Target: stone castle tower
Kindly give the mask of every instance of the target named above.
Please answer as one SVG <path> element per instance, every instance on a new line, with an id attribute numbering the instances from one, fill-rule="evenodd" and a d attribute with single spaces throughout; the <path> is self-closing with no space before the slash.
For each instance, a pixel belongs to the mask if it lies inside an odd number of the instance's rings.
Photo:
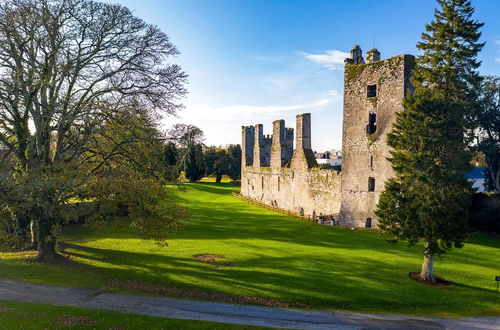
<path id="1" fill-rule="evenodd" d="M 356 45 L 351 52 L 351 57 L 345 60 L 344 88 L 343 129 L 342 154 L 343 156 L 341 178 L 342 199 L 340 217 L 344 225 L 369 228 L 376 227 L 376 217 L 374 213 L 380 194 L 384 189 L 384 184 L 386 180 L 394 175 L 391 165 L 387 159 L 390 155 L 390 149 L 387 145 L 387 136 L 395 119 L 395 113 L 403 110 L 402 102 L 407 92 L 412 89 L 409 79 L 415 61 L 413 55 L 400 55 L 384 60 L 380 60 L 380 53 L 375 49 L 368 51 L 366 64 L 363 59 L 361 49 Z"/>
<path id="2" fill-rule="evenodd" d="M 391 129 L 396 113 L 404 110 L 402 102 L 406 94 L 413 89 L 409 80 L 414 63 L 414 57 L 410 55 L 400 55 L 384 60 L 380 60 L 380 53 L 375 49 L 368 51 L 365 64 L 361 48 L 357 44 L 351 51 L 349 58 L 345 60 L 342 154 L 342 169 L 320 168 L 316 162 L 311 146 L 311 114 L 297 114 L 295 148 L 293 148 L 293 129 L 286 128 L 283 119 L 273 122 L 273 136 L 264 136 L 262 124 L 242 127 L 242 169 L 241 194 L 264 203 L 310 216 L 327 215 L 335 219 L 340 225 L 370 228 L 377 228 L 377 222 L 374 212 L 386 180 L 394 175 L 392 168 L 387 159 L 390 155 L 390 149 L 387 145 L 387 134 Z"/>

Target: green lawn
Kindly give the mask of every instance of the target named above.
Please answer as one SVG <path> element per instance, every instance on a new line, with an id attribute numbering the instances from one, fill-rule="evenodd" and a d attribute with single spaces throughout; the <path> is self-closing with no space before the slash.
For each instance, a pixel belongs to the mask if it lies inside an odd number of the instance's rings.
<path id="1" fill-rule="evenodd" d="M 261 327 L 245 326 L 192 320 L 172 319 L 140 315 L 127 314 L 89 309 L 70 307 L 52 306 L 40 304 L 29 303 L 7 302 L 0 300 L 0 329 L 64 329 L 68 328 L 75 329 L 266 329 Z"/>
<path id="2" fill-rule="evenodd" d="M 429 287 L 410 280 L 407 273 L 420 270 L 422 247 L 407 248 L 403 243 L 391 247 L 376 231 L 348 229 L 317 225 L 268 211 L 238 200 L 229 194 L 234 187 L 227 184 L 200 183 L 186 185 L 186 191 L 176 193 L 178 199 L 189 208 L 193 215 L 192 223 L 180 230 L 168 240 L 170 247 L 162 248 L 137 238 L 130 228 L 111 228 L 94 231 L 76 226 L 65 228 L 63 239 L 67 244 L 67 252 L 73 261 L 54 266 L 41 265 L 31 262 L 20 254 L 2 254 L 0 261 L 0 276 L 32 281 L 73 286 L 109 288 L 109 280 L 133 281 L 249 297 L 258 297 L 299 303 L 315 308 L 400 313 L 453 315 L 500 315 L 500 295 L 495 292 L 495 275 L 500 275 L 500 239 L 482 234 L 472 235 L 463 249 L 454 251 L 435 263 L 436 274 L 454 283 L 448 287 Z M 216 269 L 216 265 L 194 261 L 193 254 L 222 254 L 234 267 Z"/>

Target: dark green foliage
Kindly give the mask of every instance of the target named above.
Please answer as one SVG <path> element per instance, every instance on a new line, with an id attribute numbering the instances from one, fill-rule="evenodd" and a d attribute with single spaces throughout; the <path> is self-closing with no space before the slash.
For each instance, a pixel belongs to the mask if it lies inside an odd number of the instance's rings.
<path id="1" fill-rule="evenodd" d="M 206 175 L 215 175 L 217 183 L 220 183 L 222 179 L 222 176 L 228 173 L 230 162 L 230 158 L 226 151 L 222 149 L 217 150 L 215 147 L 210 147 L 205 153 Z"/>
<path id="2" fill-rule="evenodd" d="M 179 158 L 178 153 L 178 151 L 174 143 L 170 142 L 165 145 L 164 150 L 164 163 L 171 166 L 177 164 Z"/>
<path id="3" fill-rule="evenodd" d="M 228 176 L 234 181 L 240 180 L 241 178 L 241 162 L 242 152 L 241 147 L 238 143 L 237 145 L 229 145 L 227 151 L 228 154 L 230 158 L 230 161 L 228 171 Z"/>
<path id="4" fill-rule="evenodd" d="M 203 153 L 201 144 L 197 144 L 189 146 L 186 157 L 185 168 L 185 175 L 187 179 L 191 182 L 195 182 L 199 180 L 204 177 L 205 171 L 205 161 Z"/>
<path id="5" fill-rule="evenodd" d="M 434 20 L 426 26 L 426 32 L 422 33 L 422 41 L 417 44 L 417 48 L 423 51 L 422 55 L 417 58 L 418 68 L 414 72 L 414 78 L 412 82 L 417 89 L 423 90 L 427 87 L 432 87 L 435 95 L 461 103 L 469 103 L 476 100 L 478 88 L 481 78 L 477 71 L 480 64 L 476 56 L 485 44 L 477 42 L 482 34 L 478 31 L 484 24 L 472 19 L 474 10 L 469 0 L 437 0 L 440 8 L 434 11 Z"/>
<path id="6" fill-rule="evenodd" d="M 477 193 L 472 196 L 470 210 L 469 226 L 474 229 L 492 233 L 500 233 L 500 194 L 493 194 Z"/>
<path id="7" fill-rule="evenodd" d="M 500 193 L 500 77 L 486 76 L 482 85 L 480 99 L 480 106 L 474 118 L 476 123 L 475 130 L 475 134 L 477 150 L 483 153 L 485 157 L 486 164 L 488 168 L 487 182 L 490 190 L 494 190 Z"/>
<path id="8" fill-rule="evenodd" d="M 216 179 L 216 182 L 221 182 L 222 176 L 225 175 L 229 176 L 234 181 L 241 179 L 241 149 L 240 145 L 230 145 L 225 149 L 213 147 L 208 148 L 205 152 L 206 168 L 206 175 L 215 175 Z"/>
<path id="9" fill-rule="evenodd" d="M 180 163 L 179 165 L 180 157 L 180 152 L 176 147 L 174 143 L 170 142 L 165 145 L 163 152 L 163 158 L 166 169 L 165 172 L 165 181 L 170 182 L 174 181 L 180 176 Z"/>
<path id="10" fill-rule="evenodd" d="M 466 234 L 466 227 L 471 187 L 464 175 L 470 170 L 471 157 L 465 137 L 467 126 L 466 118 L 472 114 L 477 104 L 477 87 L 480 82 L 480 77 L 476 70 L 479 64 L 475 57 L 484 44 L 478 42 L 480 35 L 478 29 L 483 25 L 470 18 L 474 11 L 468 0 L 439 0 L 440 9 L 436 10 L 434 21 L 425 27 L 427 32 L 422 34 L 422 41 L 416 46 L 424 52 L 417 59 L 417 64 L 413 72 L 412 83 L 415 87 L 414 93 L 408 95 L 404 102 L 405 111 L 397 114 L 396 121 L 392 131 L 388 136 L 388 145 L 394 149 L 390 161 L 396 173 L 395 177 L 387 181 L 385 189 L 380 198 L 376 214 L 379 219 L 379 226 L 383 233 L 391 235 L 391 240 L 407 240 L 411 246 L 423 238 L 424 242 L 424 255 L 429 256 L 444 254 L 451 247 L 461 247 Z"/>

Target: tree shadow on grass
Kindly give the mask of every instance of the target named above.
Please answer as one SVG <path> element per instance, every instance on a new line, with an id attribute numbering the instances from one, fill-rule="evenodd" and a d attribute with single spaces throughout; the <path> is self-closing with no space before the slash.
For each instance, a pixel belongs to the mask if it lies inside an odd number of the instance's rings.
<path id="1" fill-rule="evenodd" d="M 239 260 L 230 260 L 236 264 L 234 268 L 217 270 L 212 266 L 196 262 L 188 257 L 175 257 L 161 254 L 132 252 L 94 248 L 72 243 L 68 245 L 68 254 L 72 256 L 79 268 L 90 276 L 97 274 L 105 279 L 131 280 L 200 290 L 292 300 L 319 307 L 414 312 L 433 310 L 452 313 L 462 310 L 477 310 L 491 308 L 496 296 L 488 290 L 471 285 L 457 283 L 447 288 L 427 288 L 408 279 L 408 272 L 417 270 L 421 257 L 421 248 L 408 249 L 402 246 L 392 247 L 376 232 L 360 230 L 352 231 L 343 228 L 320 226 L 297 219 L 274 213 L 240 201 L 228 195 L 229 191 L 212 184 L 190 184 L 191 194 L 180 193 L 175 197 L 188 206 L 193 214 L 193 222 L 171 237 L 177 240 L 208 240 L 200 248 L 199 253 L 210 253 L 209 242 L 215 240 L 232 240 L 228 244 L 236 250 L 247 251 L 250 255 Z M 135 238 L 127 230 L 119 231 L 105 230 L 90 236 L 82 235 L 83 241 L 104 238 Z M 304 247 L 291 253 L 286 253 L 287 243 Z M 453 259 L 468 263 L 475 258 L 460 255 Z M 204 192 L 204 200 L 197 200 L 196 191 Z M 487 266 L 491 267 L 491 262 L 480 260 Z M 281 256 L 269 256 L 270 251 Z M 370 257 L 369 253 L 377 253 L 377 257 Z M 265 248 L 258 245 L 267 242 Z"/>
<path id="2" fill-rule="evenodd" d="M 425 287 L 408 279 L 404 269 L 412 266 L 408 264 L 396 266 L 391 263 L 364 258 L 351 259 L 347 256 L 333 255 L 316 259 L 314 255 L 302 257 L 313 261 L 314 267 L 309 267 L 312 263 L 302 264 L 294 257 L 284 257 L 254 256 L 240 260 L 235 260 L 235 267 L 219 270 L 210 265 L 197 262 L 189 258 L 94 248 L 68 243 L 66 253 L 71 256 L 79 269 L 86 274 L 97 274 L 104 280 L 129 280 L 204 291 L 279 299 L 298 302 L 302 304 L 325 308 L 363 310 L 381 310 L 399 312 L 437 311 L 453 313 L 462 310 L 480 310 L 494 307 L 495 292 L 463 284 L 455 283 L 450 287 L 445 288 Z"/>
<path id="3" fill-rule="evenodd" d="M 229 183 L 208 183 L 204 182 L 206 183 L 190 183 L 185 185 L 189 189 L 194 189 L 200 191 L 217 195 L 227 195 L 231 193 L 231 191 L 239 189 L 238 188 L 238 187 Z"/>
<path id="4" fill-rule="evenodd" d="M 492 234 L 481 232 L 471 232 L 465 244 L 472 244 L 499 249 L 500 249 L 500 236 L 499 236 Z"/>

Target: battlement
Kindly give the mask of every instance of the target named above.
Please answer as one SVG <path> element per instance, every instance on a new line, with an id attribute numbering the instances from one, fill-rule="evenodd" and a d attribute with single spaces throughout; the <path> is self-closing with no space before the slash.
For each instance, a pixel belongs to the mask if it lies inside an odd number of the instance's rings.
<path id="1" fill-rule="evenodd" d="M 242 126 L 242 153 L 244 156 L 243 166 L 264 167 L 268 167 L 279 168 L 283 167 L 306 168 L 312 168 L 317 166 L 314 154 L 311 148 L 311 113 L 304 113 L 296 116 L 296 126 L 295 151 L 293 148 L 294 128 L 285 128 L 285 120 L 277 120 L 273 122 L 273 134 L 263 135 L 263 124 L 257 124 L 254 126 Z"/>

